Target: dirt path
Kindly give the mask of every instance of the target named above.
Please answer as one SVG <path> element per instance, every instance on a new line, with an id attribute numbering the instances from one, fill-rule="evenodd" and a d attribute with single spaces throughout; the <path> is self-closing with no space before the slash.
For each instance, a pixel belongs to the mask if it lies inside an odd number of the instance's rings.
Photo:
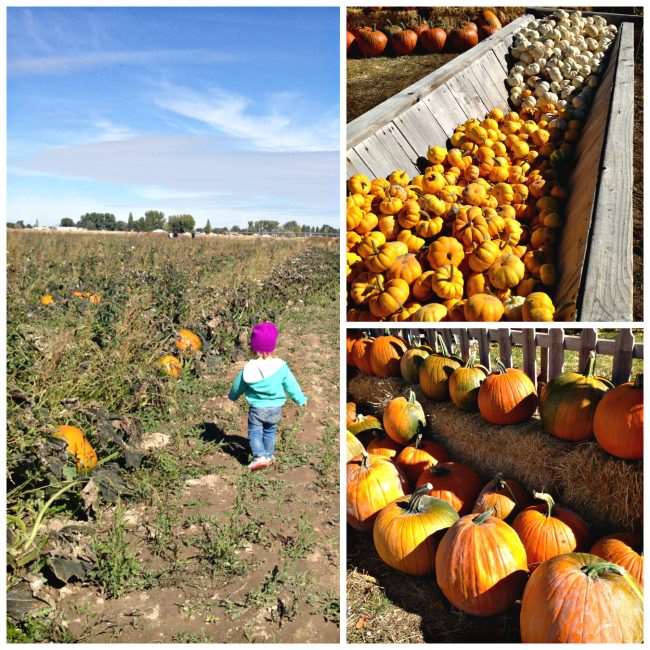
<path id="1" fill-rule="evenodd" d="M 99 512 L 96 525 L 78 541 L 80 547 L 89 546 L 93 535 L 108 539 L 112 568 L 105 583 L 124 581 L 122 573 L 133 570 L 123 593 L 110 598 L 96 587 L 71 583 L 55 592 L 61 627 L 72 640 L 91 642 L 210 642 L 338 642 L 338 614 L 339 557 L 338 486 L 338 330 L 322 313 L 304 314 L 299 305 L 285 313 L 278 355 L 288 360 L 310 401 L 306 410 L 287 403 L 279 431 L 277 463 L 267 472 L 247 472 L 246 410 L 242 399 L 234 405 L 223 396 L 229 382 L 243 364 L 243 360 L 203 379 L 214 387 L 214 394 L 199 406 L 201 425 L 191 427 L 194 433 L 180 437 L 172 449 L 163 449 L 172 479 L 162 490 L 158 476 L 151 491 L 143 488 L 146 478 L 140 477 L 143 499 L 129 502 L 126 511 L 115 507 Z M 173 476 L 183 474 L 173 463 L 191 465 L 191 476 L 174 485 Z M 137 570 L 124 560 L 133 556 Z"/>

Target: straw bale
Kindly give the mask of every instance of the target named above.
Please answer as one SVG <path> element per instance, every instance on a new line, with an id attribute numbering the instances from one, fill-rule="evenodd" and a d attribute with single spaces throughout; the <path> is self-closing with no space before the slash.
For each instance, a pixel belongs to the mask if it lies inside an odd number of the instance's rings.
<path id="1" fill-rule="evenodd" d="M 456 408 L 450 402 L 438 403 L 425 399 L 416 386 L 416 392 L 427 417 L 428 428 L 433 437 L 445 445 L 454 459 L 471 465 L 487 481 L 498 472 L 519 481 L 529 490 L 543 490 L 551 493 L 558 501 L 580 513 L 594 528 L 594 532 L 625 530 L 641 527 L 643 498 L 643 476 L 642 463 L 621 460 L 604 453 L 594 441 L 578 444 L 560 441 L 544 432 L 537 416 L 524 423 L 505 426 L 493 425 L 485 422 L 478 413 L 466 413 Z M 359 376 L 350 380 L 347 391 L 353 400 L 380 416 L 385 404 L 395 396 L 406 394 L 412 388 L 400 380 Z"/>

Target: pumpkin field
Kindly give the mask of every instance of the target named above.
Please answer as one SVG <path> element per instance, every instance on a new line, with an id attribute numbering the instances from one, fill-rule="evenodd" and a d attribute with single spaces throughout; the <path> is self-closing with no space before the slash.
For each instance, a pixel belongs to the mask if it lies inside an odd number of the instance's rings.
<path id="1" fill-rule="evenodd" d="M 229 237 L 177 240 L 147 235 L 58 234 L 14 231 L 8 233 L 7 416 L 7 564 L 8 642 L 337 642 L 339 635 L 338 336 L 338 240 Z M 246 405 L 226 399 L 230 383 L 249 357 L 248 338 L 252 323 L 266 319 L 274 320 L 280 328 L 279 354 L 290 364 L 310 401 L 305 410 L 287 403 L 279 430 L 277 460 L 272 469 L 254 473 L 247 470 Z"/>
<path id="2" fill-rule="evenodd" d="M 485 330 L 457 329 L 347 331 L 347 638 L 350 643 L 560 642 L 589 643 L 642 642 L 643 632 L 643 335 L 640 330 Z"/>

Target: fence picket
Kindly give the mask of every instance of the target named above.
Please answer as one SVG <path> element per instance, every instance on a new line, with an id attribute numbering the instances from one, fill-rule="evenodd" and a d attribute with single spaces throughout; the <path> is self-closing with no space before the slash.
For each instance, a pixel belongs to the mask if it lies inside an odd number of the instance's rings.
<path id="1" fill-rule="evenodd" d="M 562 373 L 564 361 L 564 330 L 560 328 L 554 328 L 550 330 L 550 347 L 548 350 L 548 369 L 549 379 L 551 380 Z"/>
<path id="2" fill-rule="evenodd" d="M 483 328 L 478 330 L 479 354 L 481 364 L 485 366 L 489 370 L 491 370 L 490 353 L 490 343 L 489 339 L 488 330 Z"/>
<path id="3" fill-rule="evenodd" d="M 499 347 L 499 354 L 501 362 L 502 362 L 506 368 L 512 367 L 512 349 L 511 332 L 509 328 L 504 328 L 497 331 Z"/>
<path id="4" fill-rule="evenodd" d="M 634 337 L 631 329 L 621 329 L 616 340 L 616 348 L 612 365 L 612 381 L 616 385 L 629 381 L 632 367 L 632 353 L 634 346 Z"/>
<path id="5" fill-rule="evenodd" d="M 580 338 L 579 360 L 578 371 L 582 372 L 586 366 L 590 351 L 591 352 L 596 350 L 598 338 L 596 329 L 590 328 L 582 331 Z"/>
<path id="6" fill-rule="evenodd" d="M 536 356 L 535 335 L 535 330 L 532 328 L 522 330 L 523 338 L 522 348 L 523 358 L 523 370 L 530 378 L 537 388 Z"/>

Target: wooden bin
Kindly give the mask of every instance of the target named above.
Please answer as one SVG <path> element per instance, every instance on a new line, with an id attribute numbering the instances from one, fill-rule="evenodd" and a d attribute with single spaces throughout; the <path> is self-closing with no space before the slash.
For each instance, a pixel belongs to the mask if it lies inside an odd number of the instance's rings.
<path id="1" fill-rule="evenodd" d="M 577 162 L 569 184 L 570 194 L 558 253 L 559 277 L 555 300 L 558 306 L 575 300 L 579 319 L 585 321 L 631 321 L 633 317 L 632 186 L 634 67 L 634 24 L 620 21 L 618 34 L 611 48 L 608 61 L 577 148 Z M 348 124 L 347 135 L 347 174 L 363 173 L 371 177 L 384 177 L 395 169 L 403 169 L 413 175 L 419 173 L 416 161 L 432 145 L 445 145 L 455 127 L 469 118 L 481 118 L 494 107 L 508 108 L 508 90 L 505 83 L 508 70 L 507 57 L 515 33 L 534 17 L 526 13 L 492 36 Z"/>

